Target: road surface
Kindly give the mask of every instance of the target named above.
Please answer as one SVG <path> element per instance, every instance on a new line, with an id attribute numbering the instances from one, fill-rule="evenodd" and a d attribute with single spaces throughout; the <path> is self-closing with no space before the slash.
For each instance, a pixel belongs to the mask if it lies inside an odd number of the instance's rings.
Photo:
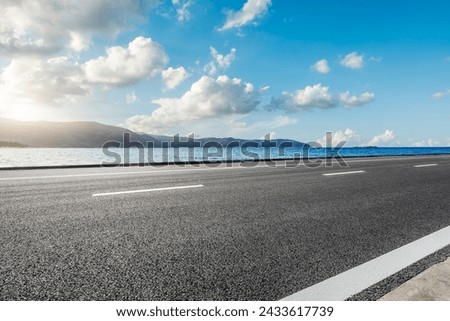
<path id="1" fill-rule="evenodd" d="M 175 166 L 153 167 L 58 169 L 0 171 L 0 300 L 278 300 L 337 275 L 450 225 L 450 156 L 372 158 L 357 158 L 347 160 L 349 167 L 286 167 L 284 162 L 277 162 L 275 167 L 247 163 L 245 167 L 184 167 Z"/>

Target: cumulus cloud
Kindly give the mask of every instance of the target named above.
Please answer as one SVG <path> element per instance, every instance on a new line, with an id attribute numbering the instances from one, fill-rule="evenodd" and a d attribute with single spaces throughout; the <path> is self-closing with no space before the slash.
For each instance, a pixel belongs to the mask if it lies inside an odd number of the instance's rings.
<path id="1" fill-rule="evenodd" d="M 383 133 L 375 136 L 366 144 L 372 146 L 386 145 L 388 144 L 395 139 L 396 136 L 395 135 L 393 131 L 388 129 Z"/>
<path id="2" fill-rule="evenodd" d="M 247 0 L 243 7 L 238 11 L 231 11 L 231 10 L 227 12 L 227 19 L 223 26 L 217 30 L 222 31 L 234 28 L 238 28 L 248 24 L 252 22 L 257 18 L 265 14 L 268 10 L 272 3 L 271 0 Z"/>
<path id="3" fill-rule="evenodd" d="M 436 92 L 432 94 L 432 98 L 437 100 L 442 98 L 448 95 L 450 95 L 450 90 L 446 90 L 448 91 L 444 91 Z"/>
<path id="4" fill-rule="evenodd" d="M 440 142 L 435 140 L 431 138 L 429 138 L 429 139 L 421 141 L 418 141 L 412 144 L 415 147 L 432 147 L 441 146 Z"/>
<path id="5" fill-rule="evenodd" d="M 331 134 L 331 142 L 327 143 L 327 138 L 325 134 L 322 138 L 317 139 L 317 143 L 324 147 L 328 145 L 328 143 L 332 145 L 327 147 L 336 146 L 339 144 L 343 144 L 341 143 L 345 141 L 347 146 L 352 145 L 359 145 L 361 142 L 361 138 L 359 134 L 351 128 L 348 128 L 344 130 L 339 130 Z"/>
<path id="6" fill-rule="evenodd" d="M 367 92 L 362 93 L 360 96 L 351 95 L 349 91 L 345 91 L 347 92 L 341 93 L 339 95 L 339 100 L 344 106 L 351 107 L 359 106 L 364 105 L 374 100 L 375 96 L 373 93 Z"/>
<path id="7" fill-rule="evenodd" d="M 289 109 L 297 108 L 298 109 L 310 107 L 323 109 L 330 108 L 336 105 L 336 103 L 332 95 L 329 91 L 329 87 L 323 86 L 320 83 L 312 86 L 307 86 L 303 89 L 300 89 L 291 94 L 292 93 L 285 92 L 281 95 L 286 105 L 290 107 Z"/>
<path id="8" fill-rule="evenodd" d="M 210 62 L 204 66 L 203 71 L 207 73 L 211 76 L 212 76 L 217 73 L 218 70 L 216 64 L 212 61 Z"/>
<path id="9" fill-rule="evenodd" d="M 127 49 L 119 46 L 108 48 L 106 57 L 105 55 L 89 61 L 85 65 L 85 69 L 86 77 L 89 82 L 115 86 L 124 86 L 132 84 L 146 78 L 152 77 L 160 73 L 165 64 L 169 61 L 161 45 L 149 38 L 138 37 L 129 44 Z"/>
<path id="10" fill-rule="evenodd" d="M 352 53 L 347 54 L 344 58 L 340 60 L 340 64 L 347 68 L 352 69 L 360 69 L 364 66 L 364 62 L 363 55 L 360 55 L 356 52 L 350 52 Z"/>
<path id="11" fill-rule="evenodd" d="M 89 47 L 91 40 L 90 42 L 90 37 L 82 33 L 78 32 L 70 32 L 70 42 L 68 46 L 73 50 L 77 52 L 80 52 L 87 49 Z"/>
<path id="12" fill-rule="evenodd" d="M 210 73 L 208 74 L 213 75 L 219 70 L 223 70 L 229 67 L 234 60 L 235 60 L 236 54 L 236 49 L 232 48 L 228 54 L 224 55 L 225 54 L 220 54 L 214 47 L 210 47 L 210 53 L 213 59 L 214 60 L 210 62 L 204 67 L 204 71 Z"/>
<path id="13" fill-rule="evenodd" d="M 83 64 L 74 61 L 65 56 L 47 59 L 40 57 L 15 57 L 0 75 L 0 99 L 6 105 L 11 106 L 31 104 L 51 106 L 59 105 L 67 101 L 77 101 L 93 92 L 95 85 L 99 84 L 107 86 L 125 86 L 159 74 L 166 63 L 167 58 L 161 46 L 150 39 L 139 37 L 129 44 L 128 48 L 114 47 L 108 49 L 106 56 L 91 60 Z M 174 86 L 180 79 L 179 74 L 177 80 L 174 76 L 166 78 L 169 86 Z M 127 102 L 131 101 L 129 96 Z"/>
<path id="14" fill-rule="evenodd" d="M 187 72 L 184 67 L 172 68 L 174 67 L 170 67 L 167 69 L 162 71 L 162 76 L 164 84 L 167 89 L 174 89 L 189 76 Z"/>
<path id="15" fill-rule="evenodd" d="M 373 93 L 365 92 L 359 96 L 350 95 L 349 91 L 335 95 L 330 92 L 329 87 L 321 85 L 320 83 L 312 86 L 307 86 L 292 93 L 287 92 L 283 92 L 280 97 L 274 98 L 266 108 L 272 110 L 283 109 L 290 112 L 294 112 L 309 109 L 326 109 L 335 107 L 341 104 L 345 106 L 360 106 L 368 103 L 373 100 L 375 96 Z"/>
<path id="16" fill-rule="evenodd" d="M 189 6 L 190 8 L 194 3 L 193 1 L 173 0 L 172 0 L 172 4 L 175 6 L 177 14 L 177 20 L 180 22 L 186 21 L 190 19 L 191 18 L 191 14 L 189 10 Z"/>
<path id="17" fill-rule="evenodd" d="M 235 57 L 236 49 L 234 48 L 232 48 L 229 54 L 225 55 L 220 54 L 214 47 L 210 47 L 211 53 L 219 67 L 224 68 L 226 68 L 230 66 L 232 61 L 234 61 Z"/>
<path id="18" fill-rule="evenodd" d="M 244 82 L 240 79 L 236 78 L 230 78 L 226 76 L 220 76 L 216 79 L 207 76 L 203 76 L 191 86 L 189 90 L 179 98 L 162 98 L 154 100 L 151 102 L 159 106 L 151 115 L 139 115 L 126 119 L 126 126 L 132 130 L 157 133 L 167 129 L 168 126 L 173 126 L 178 125 L 182 122 L 194 122 L 206 119 L 212 119 L 230 115 L 242 115 L 247 114 L 253 111 L 257 108 L 262 89 L 255 89 L 253 84 Z"/>
<path id="19" fill-rule="evenodd" d="M 329 62 L 325 59 L 320 59 L 322 60 L 317 61 L 312 67 L 316 72 L 324 74 L 328 73 L 330 70 L 328 63 Z"/>
<path id="20" fill-rule="evenodd" d="M 371 146 L 388 145 L 397 137 L 392 130 L 385 130 L 385 132 L 375 136 L 368 142 L 364 143 L 365 139 L 359 135 L 359 133 L 354 130 L 350 128 L 343 130 L 339 130 L 333 133 L 331 137 L 331 145 L 336 146 L 342 142 L 346 142 L 345 146 L 355 146 L 362 145 Z M 327 146 L 327 138 L 325 134 L 323 137 L 316 141 L 322 146 Z"/>
<path id="21" fill-rule="evenodd" d="M 93 34 L 116 34 L 129 22 L 145 18 L 145 10 L 158 2 L 155 0 L 142 1 L 138 0 L 125 0 L 121 1 L 107 0 L 66 0 L 62 6 L 59 1 L 49 0 L 42 0 L 38 1 L 30 0 L 12 1 L 4 0 L 1 5 L 0 18 L 0 55 L 9 57 L 38 55 L 43 56 L 54 54 L 66 47 L 78 51 L 85 49 L 90 44 L 90 39 Z"/>
<path id="22" fill-rule="evenodd" d="M 76 101 L 90 93 L 90 89 L 84 78 L 83 67 L 76 63 L 71 62 L 67 57 L 59 57 L 46 60 L 36 59 L 13 59 L 0 76 L 0 102 L 11 107 L 30 104 L 31 105 L 59 105 L 66 101 Z"/>

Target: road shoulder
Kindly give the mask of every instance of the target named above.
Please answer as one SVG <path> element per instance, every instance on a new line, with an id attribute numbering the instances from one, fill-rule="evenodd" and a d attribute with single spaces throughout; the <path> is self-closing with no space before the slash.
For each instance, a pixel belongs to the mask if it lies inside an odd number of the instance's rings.
<path id="1" fill-rule="evenodd" d="M 447 246 L 391 276 L 361 292 L 349 298 L 348 301 L 376 301 L 399 289 L 403 285 L 408 284 L 408 290 L 410 286 L 417 287 L 421 286 L 424 292 L 428 284 L 420 285 L 424 282 L 421 275 L 425 273 L 427 282 L 439 282 L 438 279 L 434 280 L 434 279 L 443 277 L 440 272 L 438 276 L 434 276 L 435 271 L 446 273 L 447 282 L 446 289 L 447 289 L 446 298 L 440 296 L 435 298 L 421 298 L 413 299 L 401 298 L 395 299 L 392 295 L 382 300 L 450 300 L 450 246 Z M 421 276 L 421 283 L 417 283 L 415 278 Z M 435 270 L 431 268 L 436 267 Z M 441 272 L 443 268 L 445 271 Z"/>

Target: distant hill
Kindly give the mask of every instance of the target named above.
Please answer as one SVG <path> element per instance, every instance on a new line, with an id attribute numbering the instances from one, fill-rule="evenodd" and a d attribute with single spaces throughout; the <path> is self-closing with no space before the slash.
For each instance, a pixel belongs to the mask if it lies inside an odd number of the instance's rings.
<path id="1" fill-rule="evenodd" d="M 23 148 L 28 146 L 15 142 L 7 141 L 6 141 L 0 141 L 0 148 Z"/>
<path id="2" fill-rule="evenodd" d="M 28 147 L 51 148 L 101 148 L 107 141 L 115 141 L 122 142 L 124 133 L 129 135 L 130 141 L 139 142 L 146 146 L 148 142 L 152 142 L 154 147 L 161 147 L 163 142 L 173 142 L 174 138 L 170 136 L 155 135 L 143 133 L 137 133 L 124 128 L 93 122 L 33 122 L 19 121 L 2 118 L 0 118 L 0 142 L 13 142 L 14 146 L 7 147 Z M 223 146 L 239 144 L 250 142 L 260 144 L 264 140 L 253 140 L 239 139 L 231 137 L 221 138 L 210 137 L 210 138 L 195 139 L 202 147 L 208 142 L 214 142 Z M 306 144 L 296 141 L 287 139 L 277 139 L 272 141 L 278 145 L 282 143 L 288 143 L 293 145 L 293 147 L 302 147 Z M 188 141 L 187 137 L 180 137 L 180 141 Z M 194 146 L 193 141 L 189 141 L 189 146 Z"/>
<path id="3" fill-rule="evenodd" d="M 264 140 L 260 139 L 254 139 L 250 140 L 233 138 L 233 137 L 218 138 L 212 137 L 208 137 L 210 138 L 203 138 L 199 139 L 200 142 L 202 146 L 206 143 L 209 142 L 217 142 L 221 144 L 223 146 L 232 145 L 236 143 L 237 142 L 242 145 L 242 144 L 247 143 L 253 143 L 260 144 L 264 142 Z M 285 144 L 285 147 L 302 147 L 306 145 L 305 143 L 299 142 L 294 140 L 286 139 L 272 139 L 270 144 L 275 144 L 278 148 L 281 144 Z M 274 147 L 276 146 L 271 146 Z"/>
<path id="4" fill-rule="evenodd" d="M 31 147 L 66 148 L 101 148 L 105 142 L 112 140 L 122 142 L 123 133 L 130 133 L 130 140 L 137 141 L 144 143 L 148 137 L 144 137 L 126 129 L 114 126 L 106 125 L 94 122 L 32 122 L 18 121 L 0 118 L 0 141 L 11 141 Z"/>

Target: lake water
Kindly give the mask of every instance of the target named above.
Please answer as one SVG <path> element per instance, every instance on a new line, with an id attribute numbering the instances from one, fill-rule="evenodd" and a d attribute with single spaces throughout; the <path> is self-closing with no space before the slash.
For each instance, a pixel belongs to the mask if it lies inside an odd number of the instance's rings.
<path id="1" fill-rule="evenodd" d="M 200 148 L 181 148 L 177 150 L 170 148 L 158 148 L 139 150 L 135 148 L 127 149 L 109 149 L 109 153 L 106 153 L 100 148 L 0 148 L 0 168 L 13 167 L 44 166 L 75 165 L 84 165 L 108 163 L 138 163 L 175 161 L 186 161 L 194 159 L 198 161 L 205 160 L 229 160 L 262 159 L 269 158 L 318 157 L 330 156 L 337 153 L 331 149 L 319 148 L 302 149 L 298 148 L 287 148 L 282 150 L 275 148 L 271 148 L 269 153 L 268 149 L 258 148 L 248 148 L 244 150 L 237 148 L 218 150 L 214 148 L 207 150 Z M 382 147 L 378 148 L 342 148 L 338 154 L 343 157 L 368 156 L 389 156 L 450 154 L 450 147 Z"/>

